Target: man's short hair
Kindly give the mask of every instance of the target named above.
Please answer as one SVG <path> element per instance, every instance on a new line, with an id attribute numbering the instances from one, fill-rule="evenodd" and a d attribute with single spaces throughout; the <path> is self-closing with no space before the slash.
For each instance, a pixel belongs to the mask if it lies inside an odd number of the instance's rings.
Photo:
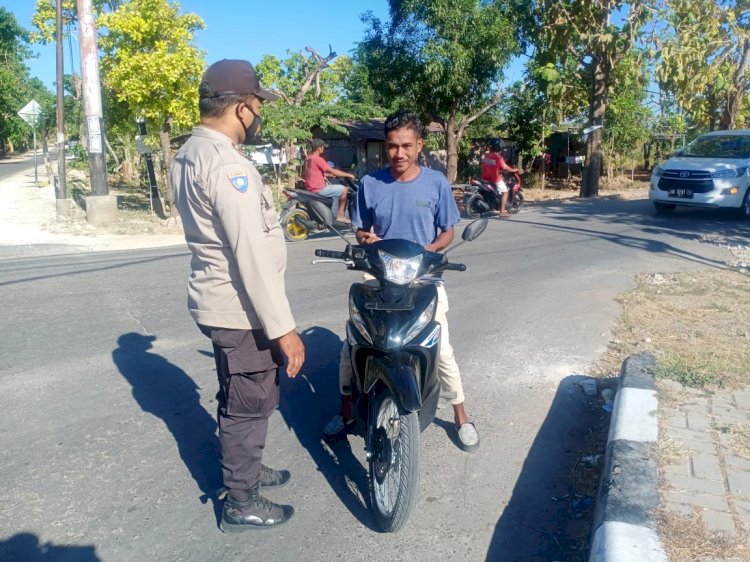
<path id="1" fill-rule="evenodd" d="M 422 137 L 423 132 L 421 122 L 415 113 L 404 109 L 400 109 L 389 115 L 386 119 L 384 127 L 386 137 L 391 131 L 403 128 L 408 128 L 414 131 L 418 139 Z"/>
<path id="2" fill-rule="evenodd" d="M 238 103 L 249 102 L 254 94 L 224 94 L 215 92 L 210 84 L 206 82 L 202 82 L 199 87 L 199 110 L 201 118 L 213 117 L 217 118 L 223 116 L 228 109 Z"/>

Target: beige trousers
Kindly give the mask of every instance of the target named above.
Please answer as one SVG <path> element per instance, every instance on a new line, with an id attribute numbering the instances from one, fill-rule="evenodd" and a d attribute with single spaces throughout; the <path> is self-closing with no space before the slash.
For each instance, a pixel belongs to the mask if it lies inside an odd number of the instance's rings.
<path id="1" fill-rule="evenodd" d="M 449 338 L 449 332 L 447 318 L 449 307 L 447 295 L 443 285 L 439 284 L 437 288 L 438 301 L 436 306 L 435 319 L 441 326 L 441 333 L 440 352 L 438 362 L 438 375 L 441 385 L 442 395 L 450 400 L 451 404 L 460 404 L 464 402 L 464 395 L 460 373 Z M 341 353 L 339 370 L 340 394 L 351 394 L 351 381 L 353 374 L 348 341 L 345 340 Z"/>

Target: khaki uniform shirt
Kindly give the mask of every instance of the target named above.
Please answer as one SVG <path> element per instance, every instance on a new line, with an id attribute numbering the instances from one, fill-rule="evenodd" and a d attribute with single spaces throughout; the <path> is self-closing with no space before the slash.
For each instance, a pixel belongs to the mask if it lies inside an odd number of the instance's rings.
<path id="1" fill-rule="evenodd" d="M 189 139 L 178 152 L 170 172 L 170 178 L 175 191 L 175 201 L 182 220 L 186 241 L 192 253 L 191 274 L 188 284 L 188 308 L 197 324 L 219 328 L 250 329 L 263 328 L 270 339 L 275 339 L 295 329 L 295 324 L 285 292 L 286 245 L 270 189 L 264 185 L 258 172 L 249 160 L 238 150 L 227 136 L 204 126 L 196 126 Z"/>

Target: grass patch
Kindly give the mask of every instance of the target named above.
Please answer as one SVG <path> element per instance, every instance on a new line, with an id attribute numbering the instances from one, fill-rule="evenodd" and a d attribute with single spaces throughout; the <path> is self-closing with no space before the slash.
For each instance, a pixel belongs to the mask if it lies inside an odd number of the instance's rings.
<path id="1" fill-rule="evenodd" d="M 733 538 L 722 532 L 712 532 L 707 529 L 698 511 L 694 511 L 691 515 L 680 515 L 664 509 L 659 509 L 656 514 L 658 523 L 663 532 L 662 539 L 670 562 L 694 562 L 698 560 L 721 560 L 730 559 L 749 560 L 750 554 L 746 541 L 747 537 L 740 536 Z"/>
<path id="2" fill-rule="evenodd" d="M 657 364 L 654 375 L 658 379 L 666 379 L 673 380 L 680 383 L 685 386 L 706 390 L 712 390 L 724 387 L 724 382 L 720 375 L 713 373 L 714 365 L 699 358 L 693 357 L 688 358 L 674 354 L 668 354 L 660 359 Z"/>

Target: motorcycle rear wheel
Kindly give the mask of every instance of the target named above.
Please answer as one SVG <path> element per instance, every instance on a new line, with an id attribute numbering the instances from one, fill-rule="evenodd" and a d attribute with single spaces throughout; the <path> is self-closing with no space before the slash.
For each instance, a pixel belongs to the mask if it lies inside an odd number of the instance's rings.
<path id="1" fill-rule="evenodd" d="M 465 198 L 464 202 L 465 212 L 468 218 L 475 219 L 482 217 L 489 209 L 482 196 L 477 193 L 475 193 Z"/>
<path id="2" fill-rule="evenodd" d="M 402 528 L 408 519 L 415 505 L 419 488 L 420 466 L 420 433 L 417 412 L 406 413 L 400 410 L 391 392 L 386 389 L 377 398 L 376 426 L 373 430 L 373 442 L 370 447 L 372 454 L 369 463 L 369 480 L 373 514 L 379 526 L 386 532 L 395 532 Z"/>
<path id="3" fill-rule="evenodd" d="M 513 200 L 507 207 L 508 212 L 512 214 L 517 214 L 520 210 L 524 203 L 524 198 L 523 193 L 519 190 L 515 195 Z"/>
<path id="4" fill-rule="evenodd" d="M 304 209 L 294 208 L 282 216 L 281 220 L 281 224 L 286 240 L 293 242 L 306 240 L 310 233 L 308 228 L 304 226 L 303 222 L 309 222 L 310 218 L 308 214 Z"/>

